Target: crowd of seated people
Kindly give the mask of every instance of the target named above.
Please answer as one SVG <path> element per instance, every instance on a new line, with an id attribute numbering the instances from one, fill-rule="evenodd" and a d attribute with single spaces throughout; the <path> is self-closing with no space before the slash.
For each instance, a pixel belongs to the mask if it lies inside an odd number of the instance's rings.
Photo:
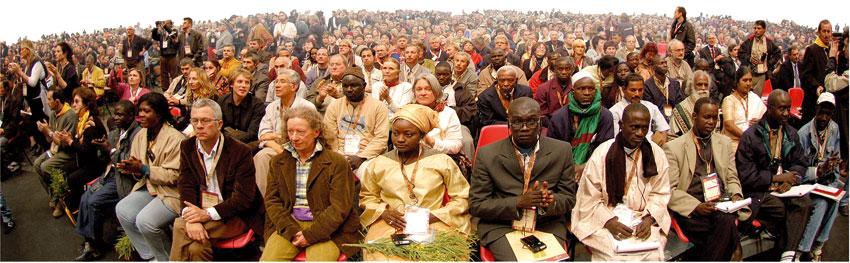
<path id="1" fill-rule="evenodd" d="M 89 33 L 57 34 L 0 46 L 2 64 L 0 143 L 4 177 L 18 169 L 26 154 L 36 156 L 32 166 L 47 192 L 53 218 L 69 214 L 84 242 L 80 261 L 96 260 L 112 248 L 103 223 L 115 217 L 141 260 L 208 261 L 216 259 L 217 243 L 252 233 L 260 251 L 241 260 L 293 261 L 303 252 L 307 261 L 334 261 L 343 257 L 367 260 L 409 260 L 405 257 L 347 246 L 393 237 L 414 225 L 437 232 L 451 231 L 478 236 L 477 243 L 497 261 L 527 260 L 521 238 L 531 232 L 555 248 L 584 244 L 595 261 L 665 260 L 667 238 L 681 231 L 695 247 L 684 254 L 684 260 L 709 261 L 740 260 L 743 235 L 776 237 L 777 260 L 821 260 L 837 215 L 847 216 L 847 195 L 835 199 L 813 194 L 790 197 L 776 196 L 806 184 L 847 190 L 848 64 L 847 29 L 835 36 L 831 22 L 823 19 L 814 29 L 789 22 L 741 21 L 722 16 L 689 17 L 684 7 L 677 7 L 671 19 L 653 15 L 610 15 L 485 10 L 461 16 L 431 11 L 335 11 L 328 20 L 322 12 L 272 13 L 201 22 L 185 17 L 178 29 L 170 19 L 147 28 L 122 27 Z M 478 143 L 487 127 L 510 133 L 486 145 Z M 751 204 L 731 212 L 720 211 L 717 203 L 749 199 Z M 15 227 L 8 204 L 1 201 L 5 231 Z M 621 250 L 625 243 L 655 245 L 635 253 Z M 407 222 L 424 210 L 426 220 Z"/>

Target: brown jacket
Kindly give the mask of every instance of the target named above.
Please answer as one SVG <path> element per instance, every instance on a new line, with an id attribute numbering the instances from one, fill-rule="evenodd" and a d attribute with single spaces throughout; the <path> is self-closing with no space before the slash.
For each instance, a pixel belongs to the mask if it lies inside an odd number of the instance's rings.
<path id="1" fill-rule="evenodd" d="M 345 255 L 352 255 L 357 252 L 357 248 L 342 246 L 346 244 L 359 243 L 362 239 L 358 212 L 354 210 L 354 201 L 357 195 L 355 191 L 354 176 L 346 159 L 341 155 L 326 148 L 313 157 L 307 183 L 307 199 L 314 218 L 313 223 L 309 228 L 302 229 L 291 214 L 295 200 L 295 180 L 296 160 L 288 150 L 272 158 L 266 194 L 265 203 L 272 229 L 266 232 L 270 235 L 273 230 L 287 240 L 291 240 L 298 231 L 302 231 L 305 238 L 312 244 L 332 240 Z"/>
<path id="2" fill-rule="evenodd" d="M 693 139 L 693 130 L 678 138 L 669 142 L 663 146 L 669 165 L 668 169 L 671 191 L 671 198 L 668 204 L 670 210 L 686 217 L 690 217 L 695 208 L 701 203 L 698 199 L 686 192 L 690 186 L 694 176 L 694 171 L 697 159 L 697 151 Z M 734 143 L 727 137 L 714 132 L 711 138 L 711 148 L 716 172 L 724 187 L 725 191 L 731 194 L 742 194 L 742 187 L 737 173 L 736 164 L 734 159 L 736 150 Z M 751 214 L 749 207 L 745 207 L 737 212 L 739 220 L 746 220 Z"/>
<path id="3" fill-rule="evenodd" d="M 222 193 L 223 201 L 214 207 L 223 220 L 234 217 L 239 217 L 250 227 L 255 230 L 255 235 L 262 236 L 263 232 L 263 207 L 262 200 L 255 182 L 255 172 L 253 162 L 252 148 L 227 136 L 224 135 L 219 160 L 215 168 L 215 172 L 219 187 Z M 204 166 L 199 157 L 196 137 L 192 137 L 183 141 L 180 146 L 180 176 L 178 180 L 178 189 L 180 193 L 181 209 L 186 206 L 181 202 L 186 201 L 201 207 L 201 191 L 206 188 Z"/>

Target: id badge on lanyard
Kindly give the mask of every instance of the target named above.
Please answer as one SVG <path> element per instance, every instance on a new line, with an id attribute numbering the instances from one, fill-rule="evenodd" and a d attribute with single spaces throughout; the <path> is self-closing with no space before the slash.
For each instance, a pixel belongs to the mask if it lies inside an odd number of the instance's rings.
<path id="1" fill-rule="evenodd" d="M 211 192 L 206 191 L 202 191 L 202 208 L 206 209 L 212 207 L 219 204 L 220 202 L 220 198 L 219 194 Z"/>
<path id="2" fill-rule="evenodd" d="M 721 195 L 719 177 L 718 179 L 717 173 L 712 173 L 708 175 L 700 176 L 700 178 L 704 192 L 704 197 L 706 202 L 715 201 L 719 199 Z"/>
<path id="3" fill-rule="evenodd" d="M 187 44 L 185 45 L 184 46 L 184 53 L 187 54 L 192 54 L 191 47 Z"/>
<path id="4" fill-rule="evenodd" d="M 127 50 L 127 56 L 128 58 L 132 58 L 133 57 L 132 52 L 133 52 L 131 47 L 128 47 Z"/>
<path id="5" fill-rule="evenodd" d="M 162 41 L 162 47 L 163 49 L 168 48 L 168 42 L 169 42 L 167 38 L 166 39 Z"/>
<path id="6" fill-rule="evenodd" d="M 521 217 L 519 220 L 514 220 L 512 224 L 512 229 L 523 232 L 531 233 L 535 231 L 536 225 L 536 221 L 537 211 L 535 207 L 531 209 L 523 209 Z M 536 153 L 533 153 L 527 163 L 517 151 L 516 155 L 520 165 L 521 170 L 523 173 L 523 180 L 524 186 L 523 193 L 530 190 L 529 187 L 531 174 L 536 158 Z"/>
<path id="7" fill-rule="evenodd" d="M 346 134 L 344 140 L 344 154 L 347 155 L 353 155 L 357 154 L 360 150 L 360 143 L 361 139 L 358 135 L 352 134 Z"/>

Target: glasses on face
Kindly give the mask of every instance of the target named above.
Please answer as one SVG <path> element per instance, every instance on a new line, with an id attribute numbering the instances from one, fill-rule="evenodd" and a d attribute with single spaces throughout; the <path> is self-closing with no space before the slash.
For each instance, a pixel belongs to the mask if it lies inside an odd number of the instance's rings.
<path id="1" fill-rule="evenodd" d="M 288 130 L 287 129 L 287 133 L 289 137 L 296 137 L 300 138 L 306 136 L 308 133 L 308 131 L 289 130 Z"/>
<path id="2" fill-rule="evenodd" d="M 205 126 L 215 121 L 217 121 L 217 119 L 205 118 L 192 118 L 191 117 L 190 122 L 192 125 L 201 125 Z"/>
<path id="3" fill-rule="evenodd" d="M 527 120 L 509 120 L 509 124 L 511 127 L 519 129 L 519 128 L 523 128 L 523 126 L 525 126 L 529 128 L 536 128 L 538 127 L 540 123 L 539 119 L 531 119 Z"/>

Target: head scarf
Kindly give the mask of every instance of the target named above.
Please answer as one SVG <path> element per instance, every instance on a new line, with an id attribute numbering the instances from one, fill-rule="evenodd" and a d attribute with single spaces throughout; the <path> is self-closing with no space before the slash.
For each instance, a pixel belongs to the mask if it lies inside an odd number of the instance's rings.
<path id="1" fill-rule="evenodd" d="M 391 123 L 393 123 L 399 120 L 405 120 L 410 122 L 415 126 L 423 133 L 427 133 L 433 129 L 439 127 L 439 120 L 438 113 L 430 108 L 429 107 L 417 104 L 407 104 L 397 111 Z"/>
<path id="2" fill-rule="evenodd" d="M 572 85 L 574 88 L 576 83 L 576 82 L 580 80 L 586 78 L 590 78 L 592 81 L 593 77 L 592 74 L 586 71 L 580 70 L 571 77 Z"/>

